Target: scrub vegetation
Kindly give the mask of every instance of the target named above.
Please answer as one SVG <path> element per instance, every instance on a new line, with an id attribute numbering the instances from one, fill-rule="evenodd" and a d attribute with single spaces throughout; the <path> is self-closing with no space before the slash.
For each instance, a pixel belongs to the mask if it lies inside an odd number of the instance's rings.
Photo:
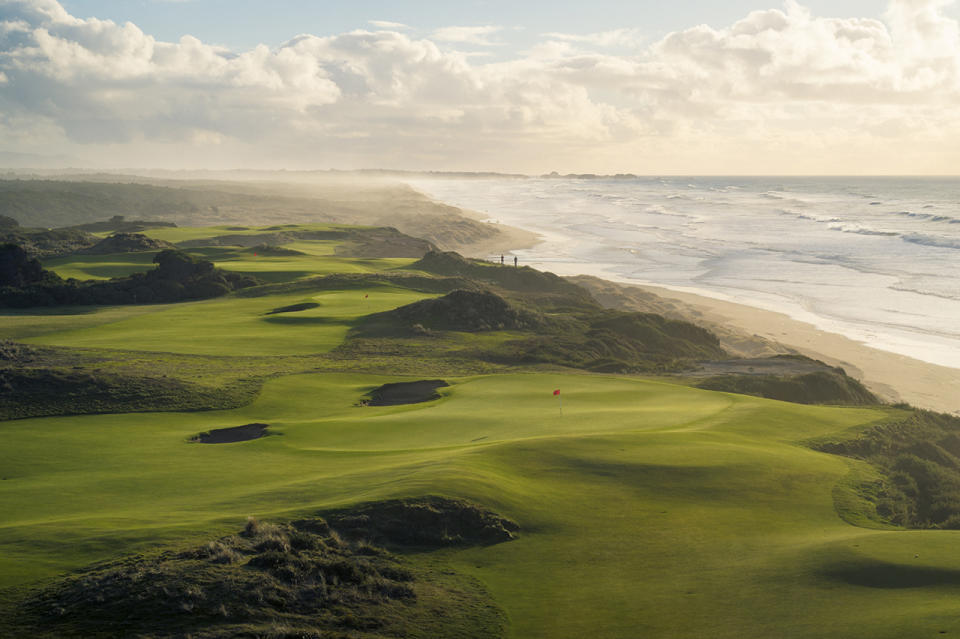
<path id="1" fill-rule="evenodd" d="M 74 253 L 37 262 L 24 250 L 2 264 L 9 293 L 76 277 L 75 290 L 120 290 L 129 282 L 173 281 L 188 290 L 191 276 L 246 282 L 191 301 L 145 300 L 3 309 L 0 336 L 0 635 L 51 637 L 582 637 L 901 637 L 960 633 L 955 611 L 960 564 L 955 528 L 960 509 L 960 424 L 956 418 L 880 404 L 844 372 L 809 361 L 759 361 L 752 376 L 750 360 L 731 360 L 711 331 L 674 317 L 602 308 L 584 288 L 545 272 L 471 260 L 404 241 L 395 255 L 388 250 L 397 231 L 326 225 L 195 228 L 160 225 L 136 231 L 179 248 L 98 254 Z M 286 233 L 289 243 L 263 244 L 274 233 Z"/>

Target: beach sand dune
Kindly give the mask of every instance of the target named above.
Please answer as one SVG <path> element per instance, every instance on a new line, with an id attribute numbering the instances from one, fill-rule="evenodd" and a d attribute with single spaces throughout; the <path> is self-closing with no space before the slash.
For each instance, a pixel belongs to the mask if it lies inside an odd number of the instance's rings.
<path id="1" fill-rule="evenodd" d="M 610 307 L 658 313 L 675 317 L 682 317 L 706 327 L 718 334 L 724 347 L 734 355 L 746 357 L 763 357 L 793 351 L 844 369 L 847 373 L 863 382 L 870 390 L 888 402 L 905 402 L 925 409 L 960 414 L 960 370 L 936 365 L 874 348 L 844 336 L 820 330 L 811 324 L 794 319 L 784 314 L 736 303 L 655 286 L 618 284 L 590 276 L 572 278 L 588 288 L 601 303 Z"/>

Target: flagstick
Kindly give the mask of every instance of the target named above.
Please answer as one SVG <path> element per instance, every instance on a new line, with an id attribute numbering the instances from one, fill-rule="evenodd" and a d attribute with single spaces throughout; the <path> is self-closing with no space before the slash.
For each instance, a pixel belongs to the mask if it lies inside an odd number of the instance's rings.
<path id="1" fill-rule="evenodd" d="M 559 405 L 559 411 L 561 417 L 562 415 L 562 395 L 558 395 Z"/>

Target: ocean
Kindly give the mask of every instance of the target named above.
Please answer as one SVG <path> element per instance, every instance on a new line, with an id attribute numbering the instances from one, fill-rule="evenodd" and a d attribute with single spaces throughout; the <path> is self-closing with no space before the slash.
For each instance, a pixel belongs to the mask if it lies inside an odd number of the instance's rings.
<path id="1" fill-rule="evenodd" d="M 544 240 L 532 249 L 513 251 L 521 263 L 564 275 L 589 274 L 620 282 L 656 285 L 773 310 L 874 347 L 948 367 L 960 368 L 960 178 L 838 177 L 645 177 L 604 179 L 530 178 L 413 180 L 410 185 L 438 200 L 482 213 L 490 221 L 534 231 Z"/>

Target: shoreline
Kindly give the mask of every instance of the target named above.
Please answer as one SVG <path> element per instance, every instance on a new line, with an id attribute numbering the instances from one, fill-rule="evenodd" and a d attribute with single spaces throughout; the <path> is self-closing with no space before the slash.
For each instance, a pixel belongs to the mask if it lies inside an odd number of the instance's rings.
<path id="1" fill-rule="evenodd" d="M 809 323 L 794 319 L 785 314 L 736 303 L 651 285 L 624 285 L 646 291 L 668 300 L 675 300 L 698 311 L 710 323 L 726 324 L 751 335 L 776 342 L 829 365 L 842 367 L 883 399 L 892 402 L 903 401 L 915 406 L 941 412 L 960 414 L 960 370 L 929 363 L 906 356 L 878 349 L 839 334 L 822 330 Z"/>
<path id="2" fill-rule="evenodd" d="M 847 336 L 818 328 L 814 324 L 794 318 L 785 313 L 651 284 L 637 284 L 612 280 L 588 273 L 581 276 L 600 280 L 614 288 L 636 290 L 659 299 L 655 303 L 648 299 L 642 304 L 651 304 L 651 312 L 661 312 L 664 304 L 676 314 L 712 329 L 719 328 L 729 340 L 741 336 L 745 342 L 755 338 L 756 343 L 770 345 L 770 352 L 776 352 L 778 345 L 831 365 L 844 368 L 849 375 L 858 379 L 883 400 L 892 403 L 905 402 L 916 407 L 947 413 L 960 414 L 960 370 L 927 362 L 911 357 L 875 348 Z M 537 244 L 542 236 L 532 231 L 506 225 L 495 224 L 500 232 L 498 236 L 461 248 L 464 256 L 487 259 L 492 256 L 531 248 Z M 457 207 L 467 217 L 486 220 L 489 216 Z M 533 265 L 542 270 L 550 270 L 550 264 Z"/>

